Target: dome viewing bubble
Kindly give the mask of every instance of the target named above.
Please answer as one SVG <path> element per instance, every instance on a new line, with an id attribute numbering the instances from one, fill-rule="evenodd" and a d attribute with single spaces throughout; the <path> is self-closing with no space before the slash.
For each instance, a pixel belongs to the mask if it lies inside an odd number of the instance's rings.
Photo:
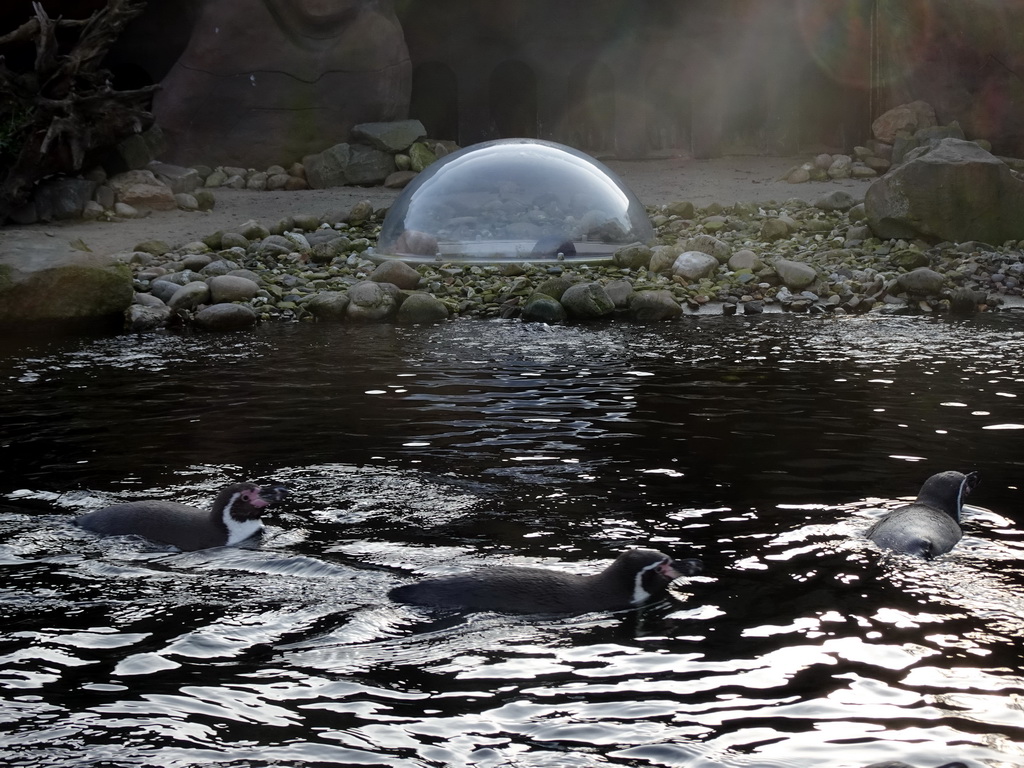
<path id="1" fill-rule="evenodd" d="M 609 168 L 580 151 L 551 142 L 523 139 L 506 139 L 469 146 L 445 157 L 425 169 L 405 189 L 386 214 L 375 255 L 416 263 L 452 262 L 491 263 L 515 261 L 608 261 L 616 250 L 629 243 L 654 239 L 653 229 L 642 203 Z"/>

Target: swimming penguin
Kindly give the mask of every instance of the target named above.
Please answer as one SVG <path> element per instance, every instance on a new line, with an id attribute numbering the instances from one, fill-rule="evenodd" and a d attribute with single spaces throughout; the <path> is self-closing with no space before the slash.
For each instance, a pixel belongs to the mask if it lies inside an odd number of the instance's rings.
<path id="1" fill-rule="evenodd" d="M 630 609 L 664 595 L 669 584 L 677 578 L 701 573 L 704 565 L 697 559 L 674 560 L 664 553 L 650 549 L 633 549 L 625 552 L 603 571 L 589 576 L 531 567 L 499 566 L 472 571 L 464 574 L 432 578 L 394 588 L 388 594 L 395 601 L 415 605 L 469 611 L 489 611 L 520 614 L 581 613 Z"/>
<path id="2" fill-rule="evenodd" d="M 932 476 L 926 480 L 914 503 L 895 509 L 872 526 L 867 532 L 867 537 L 883 548 L 920 556 L 930 559 L 950 551 L 962 536 L 959 520 L 965 498 L 980 481 L 977 471 L 966 474 L 954 471 L 946 471 Z"/>
<path id="3" fill-rule="evenodd" d="M 78 517 L 75 522 L 84 529 L 103 535 L 137 535 L 153 541 L 173 545 L 184 551 L 189 551 L 237 544 L 263 531 L 261 516 L 270 505 L 283 499 L 288 489 L 278 485 L 263 487 L 250 483 L 238 483 L 226 486 L 219 492 L 210 511 L 174 502 L 158 500 L 144 500 L 115 504 Z"/>

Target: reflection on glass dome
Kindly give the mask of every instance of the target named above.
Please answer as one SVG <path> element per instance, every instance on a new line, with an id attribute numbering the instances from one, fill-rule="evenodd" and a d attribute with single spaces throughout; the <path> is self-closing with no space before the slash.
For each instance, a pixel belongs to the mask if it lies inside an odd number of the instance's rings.
<path id="1" fill-rule="evenodd" d="M 654 239 L 653 229 L 642 204 L 612 171 L 586 154 L 559 144 L 529 139 L 508 139 L 473 145 L 443 158 L 418 175 L 389 209 L 380 234 L 375 256 L 413 262 L 467 262 L 486 263 L 559 259 L 567 261 L 607 261 L 622 245 Z"/>

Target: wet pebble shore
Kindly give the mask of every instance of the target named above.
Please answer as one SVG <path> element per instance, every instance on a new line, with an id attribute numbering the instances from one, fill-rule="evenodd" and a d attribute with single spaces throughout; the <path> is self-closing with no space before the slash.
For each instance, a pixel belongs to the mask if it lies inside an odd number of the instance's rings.
<path id="1" fill-rule="evenodd" d="M 554 322 L 623 317 L 646 321 L 669 319 L 692 313 L 753 314 L 770 311 L 840 314 L 871 312 L 974 312 L 1019 306 L 1024 275 L 1024 242 L 939 244 L 874 238 L 862 206 L 839 190 L 811 204 L 798 200 L 700 208 L 683 201 L 647 209 L 656 230 L 656 242 L 622 247 L 611 265 L 587 265 L 553 259 L 535 263 L 491 265 L 435 264 L 413 266 L 373 258 L 384 211 L 361 202 L 344 216 L 296 216 L 269 223 L 251 221 L 234 232 L 214 232 L 202 240 L 173 247 L 158 241 L 144 242 L 119 257 L 132 266 L 137 294 L 126 323 L 129 330 L 146 330 L 181 323 L 211 330 L 243 328 L 258 322 L 366 321 L 433 322 L 456 317 L 495 317 Z"/>

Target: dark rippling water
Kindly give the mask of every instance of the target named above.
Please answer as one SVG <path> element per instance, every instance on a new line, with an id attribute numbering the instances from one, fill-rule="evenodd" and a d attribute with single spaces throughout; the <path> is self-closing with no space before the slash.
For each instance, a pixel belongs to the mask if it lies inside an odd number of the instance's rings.
<path id="1" fill-rule="evenodd" d="M 698 317 L 671 324 L 543 328 L 515 323 L 461 321 L 432 328 L 275 326 L 250 335 L 113 337 L 3 344 L 0 363 L 0 761 L 9 766 L 726 766 L 856 766 L 896 758 L 928 767 L 958 759 L 973 767 L 1024 765 L 1024 578 L 1021 504 L 1024 379 L 1024 317 L 1008 314 L 961 322 L 922 318 Z M 388 603 L 387 589 L 413 576 L 493 563 L 528 563 L 585 571 L 633 544 L 704 559 L 707 574 L 680 585 L 675 600 L 632 613 L 572 617 L 436 616 Z M 206 505 L 220 484 L 232 479 L 282 480 L 296 489 L 255 547 L 180 553 L 132 539 L 98 539 L 70 525 L 75 513 L 120 500 L 159 496 Z M 924 477 L 945 469 L 981 470 L 960 546 L 932 563 L 881 553 L 860 535 L 878 513 L 915 493 Z"/>

